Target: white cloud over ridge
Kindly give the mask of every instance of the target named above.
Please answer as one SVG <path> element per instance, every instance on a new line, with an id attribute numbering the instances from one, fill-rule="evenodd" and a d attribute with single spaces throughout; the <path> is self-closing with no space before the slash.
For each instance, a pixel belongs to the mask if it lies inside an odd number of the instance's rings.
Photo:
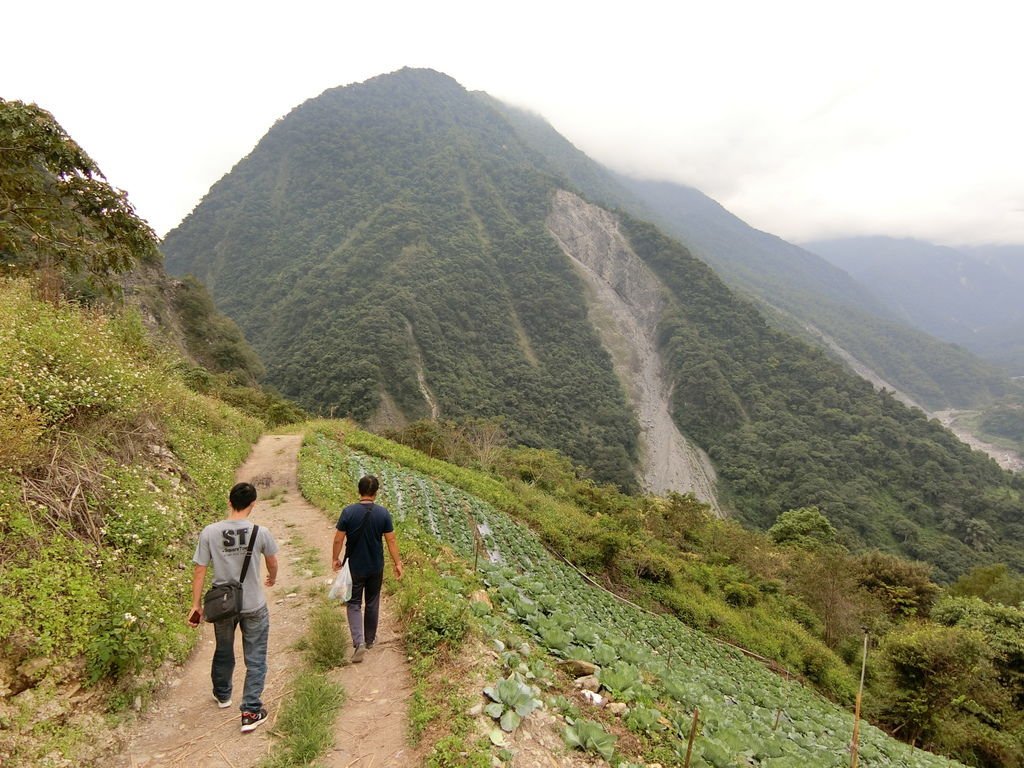
<path id="1" fill-rule="evenodd" d="M 922 3 L 721 2 L 716 4 L 639 2 L 603 10 L 582 2 L 363 4 L 297 2 L 289 5 L 227 2 L 202 4 L 189 0 L 176 3 L 58 3 L 4 10 L 11 29 L 22 30 L 0 54 L 0 97 L 33 100 L 51 110 L 162 234 L 177 223 L 283 114 L 329 87 L 355 82 L 405 66 L 426 66 L 448 73 L 465 85 L 539 112 L 587 154 L 619 170 L 696 186 L 753 225 L 792 240 L 871 233 L 918 237 L 944 243 L 1024 242 L 1024 150 L 1024 106 L 1018 98 L 1017 34 L 1024 11 L 1012 2 Z"/>

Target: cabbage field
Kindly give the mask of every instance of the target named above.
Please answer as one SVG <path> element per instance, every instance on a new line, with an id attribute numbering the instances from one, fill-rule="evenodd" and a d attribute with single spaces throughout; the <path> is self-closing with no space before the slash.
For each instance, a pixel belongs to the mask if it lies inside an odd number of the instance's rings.
<path id="1" fill-rule="evenodd" d="M 502 512 L 458 488 L 376 456 L 352 452 L 342 459 L 352 479 L 369 472 L 381 478 L 381 502 L 390 508 L 398 525 L 410 518 L 468 560 L 476 562 L 500 612 L 523 627 L 552 657 L 588 660 L 597 664 L 600 683 L 613 700 L 628 703 L 631 711 L 624 721 L 629 728 L 662 744 L 667 743 L 682 766 L 694 707 L 700 710 L 700 725 L 691 763 L 694 767 L 837 768 L 849 765 L 853 715 L 795 681 L 786 680 L 734 648 L 714 641 L 669 616 L 652 614 L 588 583 L 573 567 L 545 550 L 531 531 Z M 862 721 L 859 765 L 916 768 L 961 765 L 954 761 L 912 748 Z"/>

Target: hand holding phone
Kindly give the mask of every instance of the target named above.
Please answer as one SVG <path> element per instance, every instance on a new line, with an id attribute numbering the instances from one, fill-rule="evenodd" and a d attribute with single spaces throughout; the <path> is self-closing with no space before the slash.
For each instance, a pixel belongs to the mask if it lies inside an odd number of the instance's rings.
<path id="1" fill-rule="evenodd" d="M 194 627 L 198 627 L 200 623 L 202 615 L 200 610 L 192 610 L 187 620 L 189 626 Z"/>

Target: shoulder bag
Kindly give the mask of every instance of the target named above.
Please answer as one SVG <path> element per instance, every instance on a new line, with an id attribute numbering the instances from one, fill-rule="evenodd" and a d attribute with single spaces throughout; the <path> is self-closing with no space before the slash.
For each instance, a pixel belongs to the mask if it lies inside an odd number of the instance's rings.
<path id="1" fill-rule="evenodd" d="M 259 527 L 255 524 L 252 529 L 252 535 L 247 548 L 240 575 L 239 580 L 232 580 L 212 586 L 205 595 L 203 612 L 205 621 L 212 623 L 235 619 L 241 614 L 243 602 L 243 585 L 250 563 L 253 549 Z"/>

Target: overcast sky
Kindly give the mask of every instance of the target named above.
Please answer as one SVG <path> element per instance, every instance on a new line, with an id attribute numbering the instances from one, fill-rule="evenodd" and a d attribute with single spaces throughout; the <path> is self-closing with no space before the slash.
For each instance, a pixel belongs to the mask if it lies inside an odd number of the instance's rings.
<path id="1" fill-rule="evenodd" d="M 573 2 L 309 2 L 52 2 L 5 4 L 0 52 L 0 98 L 34 101 L 50 110 L 161 235 L 178 223 L 220 177 L 250 150 L 276 120 L 321 91 L 408 66 L 437 68 L 465 85 L 542 114 L 581 150 L 619 171 L 694 185 L 751 224 L 793 241 L 857 234 L 912 236 L 944 243 L 1024 243 L 1024 108 L 1020 38 L 1024 11 L 1022 2 L 829 1 Z"/>

